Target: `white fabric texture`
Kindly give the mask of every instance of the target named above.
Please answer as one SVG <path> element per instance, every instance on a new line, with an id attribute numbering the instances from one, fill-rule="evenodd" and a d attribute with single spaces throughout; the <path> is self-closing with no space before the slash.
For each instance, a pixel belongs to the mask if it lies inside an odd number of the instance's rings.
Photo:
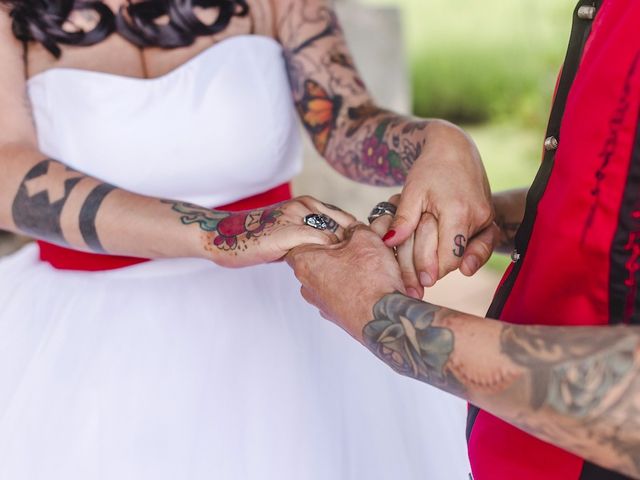
<path id="1" fill-rule="evenodd" d="M 466 480 L 469 472 L 464 435 L 466 404 L 427 385 L 399 376 L 335 326 L 326 321 L 300 298 L 298 283 L 284 263 L 237 270 L 225 269 L 202 260 L 160 260 L 106 272 L 62 272 L 38 260 L 36 245 L 30 245 L 0 263 L 0 480 L 201 480 L 208 479 L 383 480 L 389 479 Z M 30 80 L 29 86 L 41 146 L 44 152 L 87 173 L 133 191 L 212 205 L 222 204 L 266 190 L 291 178 L 301 166 L 298 129 L 278 44 L 266 38 L 243 36 L 224 41 L 158 80 L 140 80 L 68 69 L 50 70 Z"/>

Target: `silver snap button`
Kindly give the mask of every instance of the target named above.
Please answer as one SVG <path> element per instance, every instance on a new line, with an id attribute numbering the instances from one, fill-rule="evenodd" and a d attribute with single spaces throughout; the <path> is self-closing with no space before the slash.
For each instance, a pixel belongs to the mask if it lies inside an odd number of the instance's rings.
<path id="1" fill-rule="evenodd" d="M 557 149 L 559 144 L 558 140 L 555 136 L 551 136 L 547 138 L 546 138 L 544 142 L 544 149 L 547 151 L 552 151 Z"/>
<path id="2" fill-rule="evenodd" d="M 577 12 L 578 18 L 582 19 L 583 20 L 592 20 L 595 18 L 596 12 L 596 7 L 592 6 L 588 6 L 587 5 L 579 7 L 579 8 Z"/>

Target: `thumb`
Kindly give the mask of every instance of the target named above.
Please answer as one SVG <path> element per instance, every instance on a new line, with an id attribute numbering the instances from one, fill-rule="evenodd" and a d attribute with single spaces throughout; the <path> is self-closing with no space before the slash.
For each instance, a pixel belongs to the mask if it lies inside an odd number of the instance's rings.
<path id="1" fill-rule="evenodd" d="M 402 244 L 411 237 L 417 227 L 422 215 L 422 204 L 421 199 L 418 195 L 414 195 L 409 192 L 403 192 L 396 213 L 389 229 L 383 239 L 385 243 L 388 247 L 394 247 Z"/>
<path id="2" fill-rule="evenodd" d="M 466 276 L 472 276 L 489 260 L 498 241 L 500 233 L 499 227 L 494 223 L 488 227 L 472 239 L 467 246 L 460 268 L 461 273 Z"/>

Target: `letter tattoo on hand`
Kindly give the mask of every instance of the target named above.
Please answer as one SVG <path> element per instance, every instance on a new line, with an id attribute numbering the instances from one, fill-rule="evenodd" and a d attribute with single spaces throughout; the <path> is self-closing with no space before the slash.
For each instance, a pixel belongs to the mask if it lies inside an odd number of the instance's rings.
<path id="1" fill-rule="evenodd" d="M 461 258 L 462 258 L 466 249 L 467 240 L 465 236 L 461 234 L 459 234 L 455 236 L 454 241 L 456 248 L 453 249 L 453 253 L 456 257 Z"/>

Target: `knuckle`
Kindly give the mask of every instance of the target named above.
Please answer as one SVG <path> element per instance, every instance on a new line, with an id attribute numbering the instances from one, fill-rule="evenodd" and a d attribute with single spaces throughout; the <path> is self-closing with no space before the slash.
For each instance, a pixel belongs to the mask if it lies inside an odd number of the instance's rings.
<path id="1" fill-rule="evenodd" d="M 488 244 L 484 242 L 479 242 L 475 247 L 474 249 L 474 253 L 484 259 L 488 259 L 491 255 L 493 250 L 491 246 Z"/>
<path id="2" fill-rule="evenodd" d="M 455 219 L 458 220 L 467 218 L 469 216 L 470 210 L 469 204 L 463 201 L 455 199 L 447 203 L 444 209 L 447 213 Z"/>
<path id="3" fill-rule="evenodd" d="M 485 225 L 493 220 L 493 212 L 492 208 L 488 205 L 484 205 L 477 206 L 474 213 L 476 218 L 477 218 L 480 225 Z"/>
<path id="4" fill-rule="evenodd" d="M 298 197 L 297 196 L 298 201 L 303 205 L 307 207 L 314 205 L 317 201 L 316 199 L 309 195 L 303 195 Z"/>
<path id="5" fill-rule="evenodd" d="M 405 223 L 409 223 L 410 221 L 407 215 L 404 212 L 400 212 L 395 215 L 393 222 L 393 225 L 397 225 Z"/>
<path id="6" fill-rule="evenodd" d="M 418 285 L 418 282 L 417 277 L 415 271 L 401 270 L 401 277 L 403 281 L 404 284 Z"/>

